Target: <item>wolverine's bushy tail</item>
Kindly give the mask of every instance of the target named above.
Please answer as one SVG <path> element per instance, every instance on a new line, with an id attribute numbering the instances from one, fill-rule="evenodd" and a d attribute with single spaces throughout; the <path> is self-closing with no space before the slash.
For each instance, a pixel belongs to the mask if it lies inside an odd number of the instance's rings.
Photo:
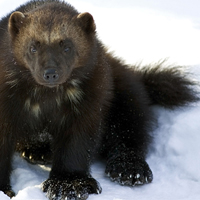
<path id="1" fill-rule="evenodd" d="M 195 101 L 199 100 L 197 93 L 194 86 L 198 84 L 194 81 L 189 79 L 188 74 L 183 71 L 183 67 L 177 66 L 170 66 L 166 67 L 163 61 L 160 63 L 154 66 L 150 66 L 146 67 L 142 70 L 142 80 L 144 83 L 148 93 L 151 99 L 153 104 L 157 104 L 161 105 L 165 107 L 172 108 L 175 106 L 182 106 Z"/>

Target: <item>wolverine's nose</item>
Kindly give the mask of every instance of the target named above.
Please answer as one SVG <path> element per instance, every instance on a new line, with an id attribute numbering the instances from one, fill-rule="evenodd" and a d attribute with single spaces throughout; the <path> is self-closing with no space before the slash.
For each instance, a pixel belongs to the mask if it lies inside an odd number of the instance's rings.
<path id="1" fill-rule="evenodd" d="M 57 81 L 59 79 L 59 75 L 57 70 L 53 68 L 51 68 L 44 70 L 44 72 L 43 77 L 45 81 L 49 83 L 53 83 Z"/>

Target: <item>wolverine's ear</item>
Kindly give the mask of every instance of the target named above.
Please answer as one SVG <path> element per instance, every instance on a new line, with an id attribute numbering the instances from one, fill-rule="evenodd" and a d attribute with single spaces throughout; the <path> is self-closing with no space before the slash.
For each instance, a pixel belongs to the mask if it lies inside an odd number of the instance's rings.
<path id="1" fill-rule="evenodd" d="M 89 13 L 85 12 L 86 13 L 82 13 L 77 16 L 77 21 L 78 19 L 79 24 L 82 28 L 82 29 L 88 33 L 94 32 L 96 30 L 96 26 L 94 22 L 93 16 Z"/>
<path id="2" fill-rule="evenodd" d="M 8 28 L 10 34 L 12 38 L 12 39 L 16 37 L 16 36 L 19 32 L 20 28 L 22 27 L 24 22 L 25 22 L 25 18 L 26 18 L 24 14 L 20 12 L 16 11 L 17 12 L 13 12 L 10 17 L 9 19 Z"/>

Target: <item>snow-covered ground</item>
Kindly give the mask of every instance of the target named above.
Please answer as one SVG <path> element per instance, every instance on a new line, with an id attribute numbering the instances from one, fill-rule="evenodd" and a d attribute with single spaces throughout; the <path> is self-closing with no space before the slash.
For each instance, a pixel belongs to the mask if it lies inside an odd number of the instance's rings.
<path id="1" fill-rule="evenodd" d="M 115 54 L 121 57 L 128 63 L 144 63 L 155 62 L 161 59 L 168 58 L 169 64 L 173 63 L 190 66 L 195 78 L 200 81 L 200 1 L 198 0 L 139 0 L 77 0 L 69 0 L 80 12 L 88 11 L 94 16 L 97 26 L 99 36 L 110 49 L 115 51 Z M 157 107 L 153 108 L 158 118 L 158 125 L 153 132 L 154 142 L 148 157 L 148 162 L 154 174 L 154 181 L 150 184 L 144 186 L 131 188 L 119 186 L 118 184 L 111 182 L 104 174 L 104 166 L 100 163 L 95 163 L 92 167 L 92 174 L 101 184 L 103 191 L 101 195 L 91 195 L 88 200 L 130 200 L 134 199 L 147 200 L 200 200 L 200 195 L 200 103 L 172 111 Z M 47 200 L 45 196 L 40 189 L 40 184 L 48 177 L 49 167 L 33 165 L 29 164 L 16 155 L 14 158 L 13 171 L 11 178 L 12 185 L 17 195 L 13 200 Z M 0 18 L 24 2 L 24 0 L 0 0 Z M 10 199 L 0 192 L 0 200 L 7 200 Z"/>

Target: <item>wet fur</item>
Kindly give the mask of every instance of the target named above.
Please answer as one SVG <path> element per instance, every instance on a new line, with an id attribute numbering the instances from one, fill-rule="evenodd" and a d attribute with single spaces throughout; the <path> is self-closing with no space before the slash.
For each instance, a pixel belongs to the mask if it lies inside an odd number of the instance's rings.
<path id="1" fill-rule="evenodd" d="M 197 100 L 195 92 L 191 88 L 194 83 L 186 78 L 175 66 L 163 69 L 161 64 L 140 69 L 134 66 L 127 66 L 119 59 L 108 53 L 100 41 L 96 38 L 95 26 L 92 16 L 88 13 L 80 15 L 74 8 L 67 4 L 56 0 L 49 0 L 45 1 L 33 1 L 22 6 L 15 10 L 26 14 L 17 13 L 8 15 L 0 21 L 0 151 L 0 189 L 10 196 L 14 195 L 10 185 L 10 174 L 12 169 L 11 165 L 13 153 L 17 150 L 21 152 L 26 159 L 33 163 L 49 163 L 52 159 L 52 169 L 48 180 L 43 183 L 43 190 L 49 198 L 60 199 L 58 193 L 62 193 L 63 197 L 82 199 L 86 199 L 90 193 L 101 193 L 100 185 L 90 176 L 90 164 L 96 152 L 100 152 L 107 159 L 106 172 L 111 179 L 125 185 L 133 185 L 151 182 L 153 178 L 152 172 L 145 160 L 149 143 L 151 139 L 149 135 L 153 119 L 150 106 L 154 104 L 158 104 L 170 108 L 177 106 L 182 106 Z M 58 85 L 53 88 L 45 84 L 41 76 L 45 66 L 56 66 L 63 74 Z M 66 35 L 70 37 L 73 43 L 72 47 L 74 50 L 67 59 L 61 55 L 59 46 L 51 46 L 66 38 Z M 34 59 L 29 58 L 31 54 L 25 54 L 29 50 L 26 46 L 31 37 L 43 44 L 40 56 Z"/>

